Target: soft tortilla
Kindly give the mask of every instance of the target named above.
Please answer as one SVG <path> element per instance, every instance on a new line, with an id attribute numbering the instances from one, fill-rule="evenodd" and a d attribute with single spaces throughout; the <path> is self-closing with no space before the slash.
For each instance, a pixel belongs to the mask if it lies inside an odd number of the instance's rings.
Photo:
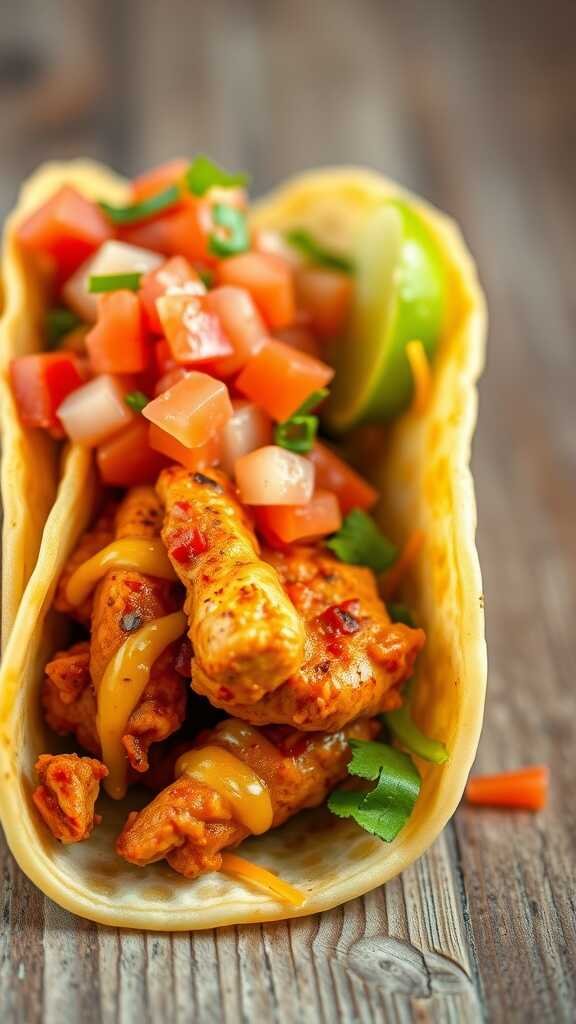
<path id="1" fill-rule="evenodd" d="M 424 783 L 414 814 L 395 841 L 387 845 L 325 811 L 305 812 L 280 829 L 243 843 L 240 853 L 276 872 L 308 895 L 305 905 L 296 911 L 224 875 L 211 873 L 189 883 L 162 863 L 139 869 L 122 862 L 113 852 L 113 842 L 126 814 L 126 807 L 102 800 L 104 820 L 87 842 L 65 848 L 53 840 L 37 816 L 30 799 L 37 753 L 55 748 L 53 736 L 45 736 L 37 694 L 46 658 L 61 640 L 63 624 L 49 609 L 59 573 L 90 513 L 94 482 L 89 458 L 73 448 L 64 468 L 57 501 L 49 515 L 37 564 L 23 597 L 0 675 L 0 813 L 11 850 L 23 871 L 51 898 L 72 912 L 107 925 L 158 930 L 185 930 L 301 916 L 331 908 L 372 889 L 398 874 L 431 844 L 456 809 L 474 756 L 482 722 L 486 675 L 482 586 L 475 545 L 476 511 L 469 459 L 477 408 L 475 384 L 483 364 L 486 313 L 474 266 L 457 227 L 444 215 L 410 195 L 437 238 L 448 267 L 451 308 L 435 369 L 432 399 L 423 418 L 406 413 L 388 433 L 385 446 L 378 440 L 373 454 L 387 448 L 378 472 L 385 526 L 399 542 L 417 525 L 425 530 L 426 541 L 410 583 L 409 600 L 429 636 L 415 694 L 415 716 L 424 730 L 447 744 L 451 759 L 441 768 L 420 764 Z M 354 168 L 313 172 L 290 182 L 256 206 L 252 222 L 273 227 L 306 226 L 327 242 L 346 248 L 364 217 L 387 196 L 407 193 L 378 175 Z M 114 195 L 114 181 L 107 188 L 107 171 L 74 165 L 90 194 Z M 69 169 L 50 170 L 53 184 L 70 175 Z M 32 452 L 38 439 L 27 440 Z"/>
<path id="2" fill-rule="evenodd" d="M 127 184 L 105 168 L 88 161 L 77 161 L 64 164 L 48 164 L 39 169 L 22 188 L 17 205 L 5 224 L 1 269 L 2 289 L 5 299 L 0 325 L 0 428 L 2 435 L 1 485 L 4 517 L 2 539 L 2 649 L 6 645 L 24 589 L 35 565 L 46 518 L 55 498 L 59 475 L 58 447 L 45 432 L 22 427 L 8 381 L 8 368 L 12 358 L 37 351 L 43 347 L 43 324 L 46 308 L 47 284 L 18 246 L 16 232 L 18 224 L 65 183 L 74 185 L 91 197 L 107 194 L 114 201 L 120 201 L 126 194 Z"/>

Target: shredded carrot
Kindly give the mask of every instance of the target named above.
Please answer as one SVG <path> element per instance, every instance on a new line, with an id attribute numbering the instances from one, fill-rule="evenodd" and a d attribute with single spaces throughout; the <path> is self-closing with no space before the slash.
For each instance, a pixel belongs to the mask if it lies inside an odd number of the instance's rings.
<path id="1" fill-rule="evenodd" d="M 480 776 L 470 779 L 466 788 L 466 799 L 470 804 L 531 810 L 540 810 L 547 804 L 549 784 L 549 772 L 547 766 L 535 765 L 524 768 L 491 776 Z"/>
<path id="2" fill-rule="evenodd" d="M 298 907 L 302 906 L 306 899 L 305 894 L 269 871 L 234 854 L 223 853 L 221 870 L 226 873 L 243 878 L 268 892 L 282 902 Z"/>
<path id="3" fill-rule="evenodd" d="M 385 601 L 391 600 L 405 576 L 414 563 L 420 551 L 424 541 L 424 531 L 415 528 L 408 537 L 397 559 L 386 573 L 382 583 L 382 595 Z"/>
<path id="4" fill-rule="evenodd" d="M 421 415 L 425 410 L 428 404 L 431 390 L 431 373 L 429 360 L 421 340 L 412 340 L 406 344 L 406 354 L 410 367 L 413 379 L 414 388 L 411 408 L 417 415 Z"/>

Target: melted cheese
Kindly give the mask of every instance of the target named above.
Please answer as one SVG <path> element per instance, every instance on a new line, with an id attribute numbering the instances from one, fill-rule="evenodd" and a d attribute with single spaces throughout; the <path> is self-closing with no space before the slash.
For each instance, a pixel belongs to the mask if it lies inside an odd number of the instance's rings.
<path id="1" fill-rule="evenodd" d="M 242 878 L 267 892 L 274 898 L 283 903 L 296 907 L 300 907 L 306 902 L 306 895 L 271 872 L 243 858 L 231 853 L 223 853 L 221 871 Z"/>
<path id="2" fill-rule="evenodd" d="M 213 745 L 191 750 L 181 755 L 176 764 L 176 776 L 186 774 L 220 794 L 231 806 L 233 817 L 253 834 L 262 834 L 271 828 L 273 817 L 273 808 L 268 788 L 256 773 L 245 763 L 233 754 L 223 748 Z"/>
<path id="3" fill-rule="evenodd" d="M 170 580 L 177 579 L 161 539 L 150 539 L 126 538 L 112 542 L 91 558 L 80 565 L 71 576 L 66 587 L 66 597 L 71 605 L 78 606 L 85 600 L 101 578 L 109 571 L 115 569 L 128 569 L 135 570 L 144 574 Z"/>
<path id="4" fill-rule="evenodd" d="M 163 651 L 185 631 L 187 620 L 183 612 L 177 612 L 146 624 L 124 642 L 109 663 L 98 688 L 96 725 L 102 748 L 102 759 L 110 772 L 104 783 L 107 794 L 116 799 L 121 799 L 125 794 L 127 786 L 127 758 L 121 741 L 130 715 L 136 706 L 148 683 L 152 666 Z"/>

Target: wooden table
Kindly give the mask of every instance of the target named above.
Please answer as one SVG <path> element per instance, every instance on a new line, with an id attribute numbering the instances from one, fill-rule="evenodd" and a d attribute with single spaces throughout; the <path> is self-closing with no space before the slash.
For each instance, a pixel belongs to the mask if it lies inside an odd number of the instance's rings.
<path id="1" fill-rule="evenodd" d="M 4 1024 L 199 1022 L 325 1022 L 425 1021 L 562 1022 L 576 1017 L 575 943 L 574 624 L 576 617 L 576 426 L 574 421 L 576 373 L 576 143 L 575 4 L 568 2 L 425 2 L 228 0 L 129 3 L 110 0 L 24 0 L 5 6 L 0 51 L 0 117 L 3 128 L 0 204 L 7 206 L 22 175 L 47 156 L 93 154 L 129 172 L 179 152 L 207 151 L 227 164 L 253 168 L 257 192 L 300 167 L 341 162 L 369 163 L 420 191 L 459 217 L 479 262 L 493 317 L 489 361 L 481 392 L 481 418 L 474 459 L 480 514 L 479 544 L 485 577 L 491 686 L 477 769 L 498 770 L 543 760 L 552 766 L 552 796 L 549 809 L 539 817 L 462 809 L 426 857 L 384 888 L 326 915 L 284 924 L 176 936 L 120 932 L 73 919 L 34 890 L 2 848 L 2 908 L 0 1018 Z"/>

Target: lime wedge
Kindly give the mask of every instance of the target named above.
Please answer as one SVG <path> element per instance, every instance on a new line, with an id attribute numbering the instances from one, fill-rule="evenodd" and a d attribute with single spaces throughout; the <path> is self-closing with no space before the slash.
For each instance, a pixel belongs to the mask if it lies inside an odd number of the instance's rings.
<path id="1" fill-rule="evenodd" d="M 355 299 L 350 330 L 338 347 L 335 357 L 336 374 L 324 415 L 327 428 L 335 433 L 342 433 L 362 423 L 387 420 L 402 411 L 410 402 L 414 382 L 404 348 L 410 340 L 420 339 L 429 358 L 434 356 L 442 326 L 445 294 L 445 269 L 437 244 L 421 219 L 404 201 L 390 200 L 372 214 L 359 238 L 355 255 L 356 277 Z"/>

